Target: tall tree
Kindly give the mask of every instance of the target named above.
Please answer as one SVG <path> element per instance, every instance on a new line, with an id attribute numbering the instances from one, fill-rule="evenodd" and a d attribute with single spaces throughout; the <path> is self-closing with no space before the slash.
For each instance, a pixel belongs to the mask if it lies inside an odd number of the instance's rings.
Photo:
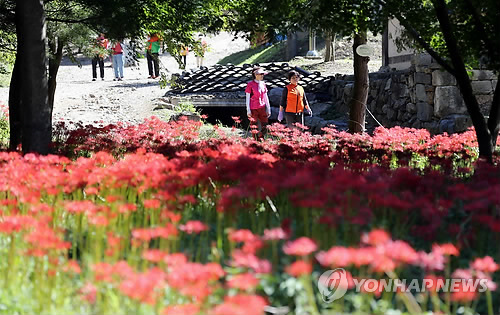
<path id="1" fill-rule="evenodd" d="M 425 1 L 401 0 L 376 0 L 375 2 L 383 7 L 389 16 L 397 18 L 405 28 L 405 33 L 420 47 L 424 49 L 446 70 L 455 76 L 458 85 L 476 132 L 479 148 L 479 155 L 491 162 L 500 129 L 500 91 L 498 81 L 494 90 L 493 100 L 491 104 L 489 116 L 487 120 L 481 112 L 477 99 L 474 95 L 468 69 L 479 66 L 480 62 L 489 69 L 500 71 L 500 15 L 500 2 L 496 0 L 456 0 L 452 1 L 438 0 Z"/>
<path id="2" fill-rule="evenodd" d="M 301 0 L 297 1 L 275 0 L 258 1 L 254 0 L 235 1 L 232 7 L 233 11 L 230 21 L 230 26 L 232 30 L 244 32 L 264 31 L 271 35 L 276 29 L 282 32 L 311 28 L 314 30 L 342 36 L 354 36 L 353 48 L 355 57 L 354 66 L 355 79 L 352 98 L 349 103 L 350 111 L 350 118 L 349 131 L 354 132 L 363 132 L 365 128 L 365 120 L 366 102 L 368 95 L 368 66 L 369 58 L 357 55 L 356 48 L 366 42 L 367 31 L 380 32 L 384 25 L 379 4 L 375 4 L 372 0 L 341 0 L 337 1 L 325 0 Z"/>
<path id="3" fill-rule="evenodd" d="M 14 149 L 21 143 L 24 152 L 48 153 L 51 140 L 52 110 L 56 87 L 56 76 L 65 50 L 70 56 L 76 42 L 91 31 L 104 32 L 111 39 L 125 38 L 140 38 L 150 31 L 164 32 L 172 43 L 193 43 L 192 34 L 196 31 L 211 31 L 219 29 L 223 25 L 220 15 L 225 4 L 222 0 L 189 0 L 183 1 L 165 0 L 4 0 L 0 2 L 0 25 L 15 26 L 17 41 L 16 57 L 10 87 L 9 103 L 11 136 L 9 148 Z M 49 35 L 48 45 L 46 44 L 45 29 L 46 25 L 45 12 L 47 12 L 49 24 L 47 28 Z M 50 56 L 48 77 L 47 68 L 46 46 Z M 171 44 L 170 52 L 175 52 L 176 46 Z M 6 36 L 1 36 L 0 44 L 2 44 Z"/>
<path id="4" fill-rule="evenodd" d="M 48 154 L 52 131 L 52 113 L 48 105 L 47 72 L 47 65 L 45 35 L 45 18 L 42 0 L 16 0 L 15 21 L 17 37 L 17 46 L 16 59 L 11 80 L 9 100 L 10 120 L 11 124 L 21 127 L 11 136 L 10 147 L 15 148 L 21 142 L 24 152 L 36 152 L 44 154 Z"/>

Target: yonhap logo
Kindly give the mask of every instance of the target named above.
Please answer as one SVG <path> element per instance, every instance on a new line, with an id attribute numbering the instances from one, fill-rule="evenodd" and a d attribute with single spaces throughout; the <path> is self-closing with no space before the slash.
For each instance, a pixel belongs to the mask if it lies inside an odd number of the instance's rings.
<path id="1" fill-rule="evenodd" d="M 336 268 L 338 269 L 329 270 L 323 273 L 320 277 L 318 281 L 318 288 L 324 302 L 327 303 L 331 303 L 336 300 L 342 298 L 346 294 L 348 287 L 348 280 L 346 272 L 343 268 Z"/>

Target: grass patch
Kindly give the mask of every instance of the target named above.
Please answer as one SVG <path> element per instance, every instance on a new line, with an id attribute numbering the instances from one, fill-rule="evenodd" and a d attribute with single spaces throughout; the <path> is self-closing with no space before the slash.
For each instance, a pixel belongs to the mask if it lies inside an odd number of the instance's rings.
<path id="1" fill-rule="evenodd" d="M 266 47 L 262 47 L 253 48 L 238 52 L 225 57 L 217 63 L 223 65 L 230 63 L 230 64 L 239 65 L 247 64 L 264 63 L 279 61 L 283 61 L 285 57 L 286 42 L 282 42 Z"/>

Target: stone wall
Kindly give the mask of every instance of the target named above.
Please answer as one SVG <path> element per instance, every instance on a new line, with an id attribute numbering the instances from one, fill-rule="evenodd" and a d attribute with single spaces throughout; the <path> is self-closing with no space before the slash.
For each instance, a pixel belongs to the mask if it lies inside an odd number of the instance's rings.
<path id="1" fill-rule="evenodd" d="M 386 127 L 398 126 L 428 129 L 432 134 L 445 132 L 452 133 L 465 131 L 472 124 L 454 77 L 444 70 L 426 54 L 415 55 L 412 61 L 412 65 L 408 70 L 392 71 L 388 69 L 370 74 L 370 87 L 367 108 L 382 125 Z M 488 115 L 494 91 L 498 78 L 492 71 L 482 70 L 473 70 L 471 74 L 473 90 L 478 100 L 483 114 Z M 341 112 L 348 113 L 348 102 L 351 97 L 354 77 L 350 75 L 337 75 L 330 88 L 330 93 L 335 108 Z M 367 128 L 374 127 L 378 125 L 367 111 Z"/>

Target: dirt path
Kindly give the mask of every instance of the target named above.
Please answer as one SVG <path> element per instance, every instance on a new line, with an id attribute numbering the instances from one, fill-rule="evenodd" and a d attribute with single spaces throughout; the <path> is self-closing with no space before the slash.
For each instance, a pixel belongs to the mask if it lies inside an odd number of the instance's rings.
<path id="1" fill-rule="evenodd" d="M 92 81 L 92 67 L 89 59 L 83 59 L 81 68 L 67 60 L 63 61 L 58 73 L 53 116 L 53 121 L 80 122 L 84 124 L 127 122 L 136 123 L 155 114 L 153 111 L 155 99 L 163 96 L 167 90 L 160 88 L 158 80 L 148 79 L 148 70 L 146 60 L 142 58 L 138 67 L 125 67 L 124 72 L 124 81 L 113 81 L 114 75 L 109 58 L 105 63 L 105 80 Z M 204 65 L 208 66 L 216 64 L 219 60 L 228 55 L 249 48 L 248 42 L 242 39 L 233 40 L 232 34 L 222 33 L 216 36 L 207 36 L 206 40 L 210 48 L 204 61 Z M 173 57 L 166 53 L 160 55 L 161 64 L 168 69 L 170 74 L 181 72 Z M 7 104 L 8 98 L 8 88 L 0 88 L 0 103 Z M 197 63 L 194 56 L 191 52 L 187 58 L 187 69 L 195 68 Z"/>

